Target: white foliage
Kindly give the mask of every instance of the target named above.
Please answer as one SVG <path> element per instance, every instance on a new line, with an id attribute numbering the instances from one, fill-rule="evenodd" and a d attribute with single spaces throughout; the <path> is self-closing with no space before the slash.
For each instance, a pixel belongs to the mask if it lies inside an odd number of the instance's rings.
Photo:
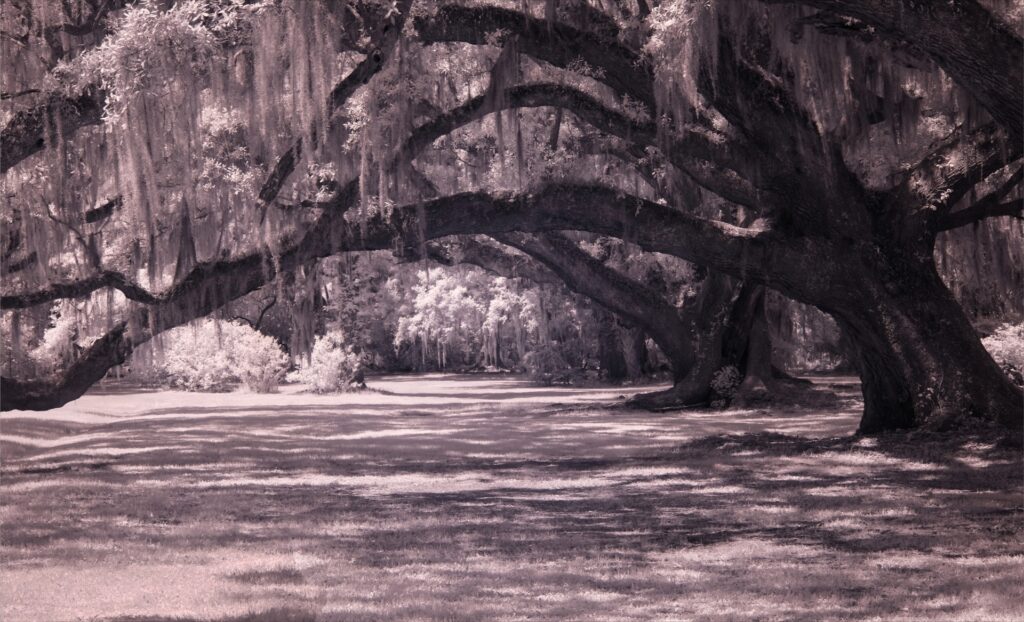
<path id="1" fill-rule="evenodd" d="M 172 385 L 191 391 L 225 390 L 239 382 L 254 392 L 273 392 L 288 366 L 288 358 L 276 340 L 257 331 L 245 324 L 230 322 L 217 322 L 205 319 L 191 326 L 180 327 L 167 332 L 164 337 L 164 359 L 162 368 Z"/>
<path id="2" fill-rule="evenodd" d="M 301 366 L 299 370 L 290 376 L 290 379 L 307 385 L 311 391 L 318 393 L 346 392 L 354 387 L 353 381 L 360 368 L 360 359 L 347 344 L 341 331 L 332 331 L 315 339 L 309 362 Z"/>
<path id="3" fill-rule="evenodd" d="M 1008 374 L 1014 380 L 1020 382 L 1024 373 L 1024 323 L 1017 324 L 1004 324 L 991 335 L 981 341 L 992 356 Z"/>

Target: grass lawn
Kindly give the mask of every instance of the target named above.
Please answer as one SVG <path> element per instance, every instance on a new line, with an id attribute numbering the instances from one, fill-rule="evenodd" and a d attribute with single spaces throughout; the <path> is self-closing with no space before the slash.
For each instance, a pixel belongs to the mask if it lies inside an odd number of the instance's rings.
<path id="1" fill-rule="evenodd" d="M 860 409 L 856 384 L 839 382 L 839 399 L 763 411 L 649 413 L 622 408 L 619 390 L 541 388 L 508 377 L 431 375 L 370 379 L 379 392 L 317 397 L 289 390 L 275 395 L 97 391 L 60 410 L 43 413 L 11 412 L 0 417 L 0 618 L 6 622 L 80 620 L 346 620 L 1014 620 L 1024 620 L 1024 493 L 1021 454 L 980 439 L 956 442 L 936 437 L 852 439 Z"/>

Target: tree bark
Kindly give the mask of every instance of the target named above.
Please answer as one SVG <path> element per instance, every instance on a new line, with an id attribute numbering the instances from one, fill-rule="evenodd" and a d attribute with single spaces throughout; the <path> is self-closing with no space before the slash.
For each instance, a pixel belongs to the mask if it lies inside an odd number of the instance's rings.
<path id="1" fill-rule="evenodd" d="M 77 97 L 66 97 L 62 95 L 52 95 L 44 104 L 16 113 L 7 123 L 0 134 L 0 173 L 4 173 L 28 157 L 46 148 L 46 136 L 58 136 L 57 127 L 65 138 L 69 137 L 80 128 L 101 123 L 105 100 L 105 93 L 98 90 L 88 90 Z"/>
<path id="2" fill-rule="evenodd" d="M 123 363 L 131 352 L 130 342 L 125 339 L 127 324 L 122 322 L 86 349 L 75 363 L 58 378 L 54 380 L 35 380 L 23 381 L 0 376 L 0 410 L 6 411 L 15 409 L 36 410 L 46 410 L 59 407 L 80 396 L 107 373 L 111 368 Z"/>
<path id="3" fill-rule="evenodd" d="M 770 333 L 765 314 L 765 294 L 763 286 L 744 286 L 734 308 L 734 313 L 723 349 L 723 359 L 736 366 L 743 378 L 736 392 L 734 403 L 745 404 L 754 401 L 767 399 L 777 389 L 772 363 L 772 347 Z"/>
<path id="4" fill-rule="evenodd" d="M 648 353 L 646 343 L 646 335 L 643 330 L 634 326 L 625 326 L 619 325 L 619 333 L 627 368 L 627 378 L 631 380 L 637 380 L 647 375 L 650 371 L 648 363 Z"/>
<path id="5" fill-rule="evenodd" d="M 683 375 L 677 375 L 672 388 L 664 391 L 639 394 L 630 401 L 632 405 L 653 410 L 666 410 L 706 405 L 712 397 L 712 382 L 714 375 L 723 365 L 723 343 L 736 299 L 737 288 L 734 281 L 723 274 L 711 272 L 705 279 L 697 298 L 686 310 L 686 334 L 693 350 L 692 362 Z"/>
<path id="6" fill-rule="evenodd" d="M 945 427 L 955 422 L 968 424 L 966 417 L 976 417 L 1002 423 L 1019 435 L 1024 417 L 1024 396 L 1003 373 L 983 346 L 965 314 L 939 277 L 930 256 L 909 257 L 890 248 L 858 266 L 851 262 L 846 266 L 859 272 L 858 305 L 838 305 L 829 310 L 854 345 L 862 379 L 865 409 L 859 431 L 867 433 L 918 426 Z"/>
<path id="7" fill-rule="evenodd" d="M 627 378 L 628 372 L 626 360 L 618 333 L 614 316 L 603 309 L 597 312 L 598 328 L 598 347 L 601 377 L 608 382 L 617 383 L 621 382 Z"/>

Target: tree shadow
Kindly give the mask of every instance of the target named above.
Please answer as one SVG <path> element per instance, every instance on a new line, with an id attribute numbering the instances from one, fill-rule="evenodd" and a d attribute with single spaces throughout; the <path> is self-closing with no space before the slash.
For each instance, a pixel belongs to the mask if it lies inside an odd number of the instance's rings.
<path id="1" fill-rule="evenodd" d="M 1010 611 L 1020 573 L 1022 457 L 984 438 L 808 436 L 783 432 L 707 433 L 731 416 L 738 428 L 766 426 L 789 430 L 825 429 L 837 412 L 653 414 L 624 409 L 555 411 L 544 405 L 504 409 L 454 402 L 407 409 L 384 405 L 256 407 L 156 409 L 138 418 L 76 429 L 66 443 L 3 460 L 0 487 L 4 500 L 3 551 L 16 573 L 84 566 L 113 577 L 125 559 L 192 569 L 218 590 L 220 600 L 262 613 L 133 618 L 139 620 L 251 620 L 494 619 L 515 615 L 532 619 L 609 618 L 791 619 L 982 616 L 966 614 Z"/>

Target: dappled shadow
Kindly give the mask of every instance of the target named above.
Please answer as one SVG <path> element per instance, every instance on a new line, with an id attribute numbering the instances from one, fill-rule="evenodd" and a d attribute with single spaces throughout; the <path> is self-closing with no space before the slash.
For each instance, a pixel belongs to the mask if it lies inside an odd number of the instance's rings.
<path id="1" fill-rule="evenodd" d="M 317 622 L 316 614 L 305 610 L 292 608 L 274 608 L 261 612 L 230 616 L 214 620 L 210 618 L 151 616 L 125 616 L 105 619 L 104 622 L 232 622 Z"/>
<path id="2" fill-rule="evenodd" d="M 110 423 L 59 430 L 30 419 L 3 419 L 3 432 L 39 443 L 2 462 L 3 548 L 6 570 L 5 605 L 76 568 L 82 611 L 117 613 L 88 599 L 119 586 L 119 610 L 140 620 L 187 620 L 566 619 L 761 618 L 814 620 L 833 617 L 978 617 L 1011 619 L 1021 611 L 1012 598 L 1021 574 L 1021 456 L 984 438 L 860 438 L 833 433 L 839 421 L 852 431 L 857 411 L 765 410 L 657 414 L 576 404 L 569 409 L 542 404 L 497 405 L 488 397 L 426 405 L 366 403 L 357 396 L 345 406 L 309 402 L 285 407 L 163 407 Z M 63 600 L 44 591 L 31 615 L 4 619 L 59 619 Z M 162 596 L 155 605 L 146 589 L 151 574 Z"/>

